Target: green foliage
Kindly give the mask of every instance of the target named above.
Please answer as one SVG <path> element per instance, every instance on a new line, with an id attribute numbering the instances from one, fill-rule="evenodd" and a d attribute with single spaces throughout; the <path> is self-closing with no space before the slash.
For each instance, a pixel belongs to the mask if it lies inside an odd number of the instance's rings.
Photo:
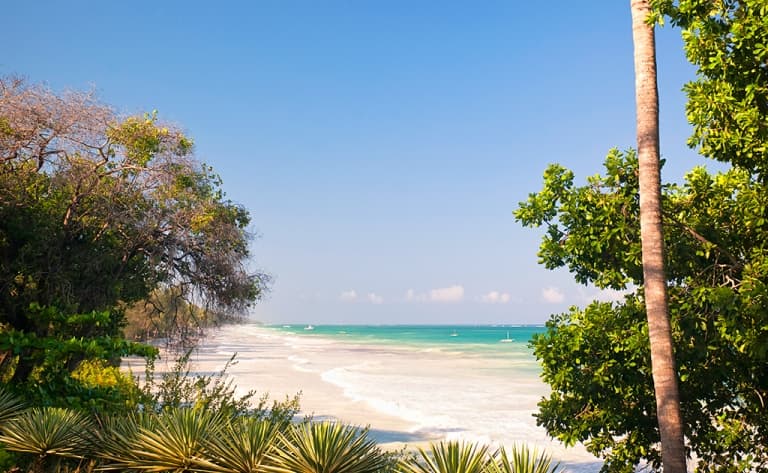
<path id="1" fill-rule="evenodd" d="M 194 160 L 192 141 L 177 129 L 159 122 L 156 112 L 139 117 L 121 117 L 86 94 L 57 95 L 42 86 L 27 85 L 23 81 L 0 77 L 0 218 L 0 379 L 18 391 L 28 393 L 31 402 L 44 405 L 65 405 L 96 410 L 118 410 L 131 408 L 133 389 L 123 382 L 94 382 L 128 354 L 154 355 L 150 348 L 124 341 L 125 310 L 138 301 L 151 301 L 153 294 L 172 293 L 178 309 L 193 300 L 198 302 L 192 318 L 184 319 L 158 308 L 167 324 L 166 334 L 176 337 L 182 333 L 169 326 L 182 321 L 191 332 L 202 320 L 233 320 L 261 295 L 269 278 L 247 271 L 249 212 L 225 198 L 220 179 L 210 167 Z M 85 372 L 83 362 L 99 364 L 101 373 Z"/>
<path id="2" fill-rule="evenodd" d="M 374 442 L 367 437 L 367 430 L 332 422 L 306 422 L 294 426 L 286 432 L 279 434 L 279 444 L 270 457 L 272 465 L 268 467 L 269 471 L 280 473 L 377 473 L 389 471 L 393 464 L 389 457 L 380 451 Z"/>
<path id="3" fill-rule="evenodd" d="M 197 409 L 183 408 L 166 410 L 148 425 L 141 424 L 110 433 L 113 439 L 105 453 L 109 456 L 108 463 L 100 468 L 107 470 L 139 470 L 179 472 L 191 472 L 216 467 L 211 463 L 208 445 L 211 440 L 219 435 L 228 420 L 220 412 Z"/>
<path id="4" fill-rule="evenodd" d="M 508 454 L 506 449 L 502 447 L 497 455 L 497 459 L 492 470 L 497 473 L 556 473 L 560 468 L 559 463 L 553 465 L 551 457 L 548 453 L 534 449 L 521 445 L 513 445 Z"/>
<path id="5" fill-rule="evenodd" d="M 93 447 L 92 436 L 92 423 L 85 415 L 71 410 L 60 408 L 34 408 L 27 411 L 5 423 L 0 434 L 0 441 L 6 450 L 21 453 L 29 459 L 30 471 L 42 471 L 51 465 L 58 465 L 67 459 L 81 459 L 89 454 L 89 450 Z"/>
<path id="6" fill-rule="evenodd" d="M 552 387 L 551 395 L 539 404 L 538 423 L 566 443 L 584 442 L 589 450 L 606 458 L 605 471 L 630 471 L 642 459 L 657 467 L 660 461 L 647 332 L 639 267 L 637 181 L 626 177 L 636 175 L 635 153 L 610 151 L 603 175 L 590 177 L 585 186 L 574 186 L 568 172 L 554 165 L 545 176 L 544 189 L 521 205 L 515 216 L 526 226 L 546 225 L 550 230 L 544 237 L 538 256 L 551 267 L 567 266 L 580 281 L 602 287 L 623 288 L 628 292 L 623 302 L 597 303 L 551 317 L 546 332 L 533 340 L 534 353 L 542 364 L 544 380 Z M 768 471 L 768 416 L 763 404 L 768 394 L 768 242 L 768 232 L 764 212 L 768 205 L 768 188 L 746 171 L 735 169 L 714 176 L 697 167 L 686 176 L 684 184 L 665 186 L 663 198 L 664 227 L 671 316 L 680 384 L 681 406 L 688 444 L 699 460 L 699 468 L 708 471 Z"/>
<path id="7" fill-rule="evenodd" d="M 218 435 L 210 440 L 209 445 L 211 455 L 217 467 L 216 471 L 223 471 L 235 473 L 255 473 L 265 471 L 265 466 L 269 464 L 269 454 L 275 446 L 279 425 L 271 421 L 247 417 L 237 417 L 229 422 Z"/>
<path id="8" fill-rule="evenodd" d="M 9 420 L 19 415 L 25 406 L 23 401 L 20 398 L 9 392 L 2 386 L 0 386 L 0 433 L 4 424 Z"/>
<path id="9" fill-rule="evenodd" d="M 652 0 L 659 17 L 667 16 L 672 23 L 681 27 L 687 58 L 697 69 L 697 79 L 684 86 L 689 99 L 686 108 L 688 119 L 695 129 L 688 144 L 699 149 L 702 155 L 730 163 L 756 173 L 764 180 L 768 175 L 768 68 L 768 2 L 764 0 L 740 1 Z"/>
<path id="10" fill-rule="evenodd" d="M 51 307 L 44 308 L 33 305 L 28 312 L 39 322 L 45 324 L 51 335 L 39 337 L 36 333 L 11 329 L 0 332 L 0 352 L 4 351 L 18 357 L 23 357 L 31 369 L 25 381 L 10 384 L 9 388 L 24 394 L 30 404 L 66 406 L 97 411 L 122 411 L 135 407 L 137 388 L 132 380 L 120 374 L 117 369 L 109 364 L 126 355 L 154 356 L 157 351 L 151 347 L 129 342 L 111 332 L 115 329 L 114 316 L 111 312 L 94 312 L 87 314 L 68 314 Z M 112 382 L 104 382 L 105 373 L 112 378 Z"/>
<path id="11" fill-rule="evenodd" d="M 495 454 L 490 452 L 488 446 L 453 441 L 445 442 L 431 443 L 428 451 L 420 448 L 418 458 L 413 458 L 406 462 L 404 470 L 411 473 L 487 473 L 491 471 L 495 463 Z"/>
<path id="12" fill-rule="evenodd" d="M 269 404 L 268 393 L 256 398 L 257 392 L 252 390 L 238 397 L 233 381 L 226 372 L 236 359 L 234 354 L 220 372 L 209 375 L 192 373 L 189 361 L 192 351 L 190 350 L 176 361 L 172 369 L 157 376 L 152 362 L 148 364 L 142 387 L 142 409 L 157 412 L 169 409 L 175 409 L 183 407 L 211 410 L 225 413 L 230 416 L 246 416 L 257 419 L 268 420 L 282 429 L 292 420 L 299 410 L 299 396 L 287 398 L 282 402 L 276 400 Z"/>

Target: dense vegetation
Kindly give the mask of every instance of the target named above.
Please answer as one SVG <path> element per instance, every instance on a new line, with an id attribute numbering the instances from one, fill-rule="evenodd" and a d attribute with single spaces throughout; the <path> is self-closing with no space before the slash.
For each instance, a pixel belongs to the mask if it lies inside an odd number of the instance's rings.
<path id="1" fill-rule="evenodd" d="M 697 79 L 684 87 L 689 96 L 687 113 L 695 131 L 689 143 L 704 155 L 733 165 L 727 172 L 712 174 L 700 167 L 690 171 L 682 184 L 667 184 L 663 190 L 663 218 L 669 298 L 683 418 L 688 449 L 696 456 L 699 471 L 768 472 L 768 287 L 768 186 L 766 179 L 768 139 L 768 68 L 766 58 L 768 2 L 750 2 L 655 1 L 659 20 L 664 14 L 682 29 L 688 57 L 698 68 Z M 610 151 L 602 174 L 589 177 L 585 185 L 575 186 L 573 172 L 554 164 L 545 171 L 543 189 L 521 204 L 515 215 L 524 226 L 547 228 L 538 255 L 547 268 L 567 267 L 578 282 L 627 292 L 622 303 L 595 303 L 553 316 L 547 324 L 547 332 L 533 341 L 536 356 L 542 361 L 544 378 L 554 391 L 540 403 L 538 422 L 552 435 L 569 442 L 584 442 L 590 451 L 606 458 L 605 471 L 630 472 L 641 461 L 660 466 L 659 437 L 651 372 L 640 254 L 637 161 L 634 151 Z"/>
<path id="2" fill-rule="evenodd" d="M 0 377 L 10 388 L 43 405 L 80 405 L 100 410 L 125 408 L 128 401 L 121 390 L 129 385 L 114 367 L 123 355 L 153 356 L 154 348 L 127 341 L 122 330 L 128 313 L 137 312 L 146 320 L 162 320 L 165 333 L 205 320 L 205 316 L 235 317 L 264 291 L 265 276 L 247 271 L 249 213 L 226 198 L 212 169 L 194 160 L 192 141 L 176 128 L 160 122 L 155 114 L 122 117 L 87 94 L 75 93 L 56 94 L 43 87 L 12 78 L 0 78 Z"/>

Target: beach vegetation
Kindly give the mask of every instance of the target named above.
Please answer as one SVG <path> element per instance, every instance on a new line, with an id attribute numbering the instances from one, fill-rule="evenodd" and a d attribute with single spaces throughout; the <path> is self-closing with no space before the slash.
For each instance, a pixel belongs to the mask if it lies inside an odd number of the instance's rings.
<path id="1" fill-rule="evenodd" d="M 331 421 L 299 423 L 279 434 L 278 445 L 270 455 L 272 464 L 266 469 L 276 473 L 372 473 L 393 471 L 397 464 L 396 459 L 382 451 L 373 440 L 368 437 L 367 430 Z"/>
<path id="2" fill-rule="evenodd" d="M 431 444 L 427 449 L 419 448 L 418 454 L 405 462 L 405 471 L 409 473 L 490 473 L 496 461 L 495 454 L 487 445 L 458 441 L 443 441 Z"/>
<path id="3" fill-rule="evenodd" d="M 234 473 L 254 473 L 267 471 L 267 467 L 270 463 L 269 454 L 275 449 L 278 432 L 288 426 L 269 419 L 259 419 L 251 417 L 236 417 L 226 424 L 218 436 L 211 439 L 209 445 L 211 455 L 217 466 L 217 471 L 222 471 Z"/>
<path id="4" fill-rule="evenodd" d="M 492 470 L 495 473 L 556 473 L 561 470 L 560 463 L 554 463 L 550 454 L 545 451 L 540 451 L 536 448 L 531 448 L 525 445 L 515 444 L 508 449 L 501 447 L 498 452 Z"/>
<path id="5" fill-rule="evenodd" d="M 29 472 L 57 471 L 64 464 L 79 464 L 89 457 L 90 450 L 96 446 L 92 439 L 93 425 L 90 419 L 83 413 L 70 409 L 50 407 L 28 409 L 3 423 L 0 433 L 0 442 L 7 451 L 17 453 Z"/>
<path id="6" fill-rule="evenodd" d="M 523 445 L 512 445 L 508 451 L 504 446 L 494 451 L 488 445 L 459 441 L 442 441 L 435 443 L 431 443 L 427 449 L 419 448 L 416 455 L 404 458 L 401 463 L 401 471 L 405 473 L 555 473 L 559 471 L 560 467 L 559 463 L 553 463 L 550 455 L 545 452 Z"/>
<path id="7" fill-rule="evenodd" d="M 215 465 L 211 461 L 210 442 L 219 435 L 228 421 L 222 413 L 209 410 L 188 408 L 166 410 L 154 417 L 132 416 L 112 425 L 120 425 L 120 428 L 105 433 L 111 446 L 102 453 L 108 457 L 100 469 L 123 471 L 127 470 L 152 471 L 189 472 L 214 469 Z M 119 424 L 132 421 L 137 424 L 125 426 Z"/>

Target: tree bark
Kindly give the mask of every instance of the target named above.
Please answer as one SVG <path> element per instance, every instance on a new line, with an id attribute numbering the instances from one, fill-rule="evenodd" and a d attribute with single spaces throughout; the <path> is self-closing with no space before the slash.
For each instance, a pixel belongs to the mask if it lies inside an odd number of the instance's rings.
<path id="1" fill-rule="evenodd" d="M 645 302 L 649 329 L 652 369 L 661 442 L 664 473 L 686 473 L 686 458 L 677 379 L 669 316 L 664 259 L 661 211 L 661 182 L 660 177 L 658 99 L 654 27 L 646 22 L 650 12 L 649 0 L 630 0 L 634 48 L 635 80 L 639 174 L 640 219 Z"/>

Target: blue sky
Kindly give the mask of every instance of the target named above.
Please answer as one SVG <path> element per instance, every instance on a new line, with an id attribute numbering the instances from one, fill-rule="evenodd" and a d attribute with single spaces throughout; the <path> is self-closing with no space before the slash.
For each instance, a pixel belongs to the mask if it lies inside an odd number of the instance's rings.
<path id="1" fill-rule="evenodd" d="M 367 1 L 299 0 L 194 2 L 144 1 L 9 2 L 3 8 L 4 53 L 0 59 L 0 74 L 18 74 L 57 90 L 94 88 L 103 101 L 128 114 L 158 109 L 161 118 L 182 125 L 195 140 L 197 156 L 220 172 L 229 198 L 249 208 L 254 221 L 253 266 L 274 275 L 272 293 L 253 310 L 253 318 L 272 323 L 542 323 L 549 314 L 588 302 L 598 292 L 575 284 L 566 272 L 550 272 L 536 264 L 539 233 L 518 226 L 511 215 L 517 204 L 539 188 L 545 165 L 556 161 L 574 169 L 581 179 L 598 171 L 608 148 L 634 146 L 634 86 L 629 1 L 550 2 Z M 693 77 L 693 69 L 686 63 L 678 32 L 668 27 L 657 31 L 663 155 L 668 159 L 664 180 L 678 180 L 688 168 L 704 162 L 684 145 L 690 129 L 685 119 L 682 84 Z"/>

